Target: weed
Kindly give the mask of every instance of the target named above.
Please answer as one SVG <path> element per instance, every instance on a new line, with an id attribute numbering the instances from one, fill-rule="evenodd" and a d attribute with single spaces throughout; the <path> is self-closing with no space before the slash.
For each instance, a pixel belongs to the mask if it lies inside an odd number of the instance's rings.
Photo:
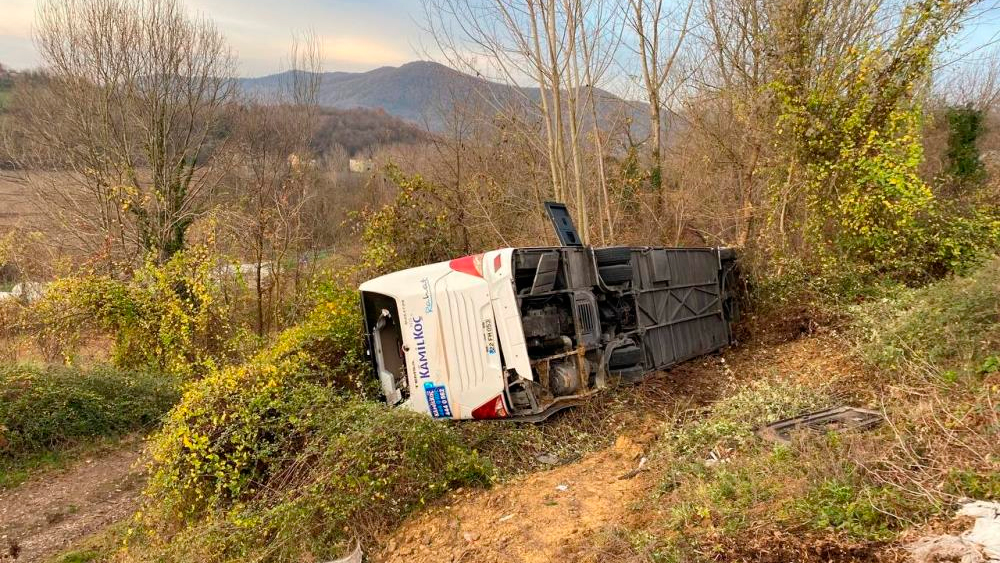
<path id="1" fill-rule="evenodd" d="M 811 488 L 803 498 L 793 505 L 816 530 L 831 529 L 864 539 L 888 539 L 891 535 L 890 526 L 893 521 L 877 508 L 891 500 L 896 500 L 894 491 L 888 488 L 860 486 L 851 482 L 834 479 L 828 479 Z"/>
<path id="2" fill-rule="evenodd" d="M 997 444 L 1000 439 L 1000 415 L 995 408 L 1000 390 L 995 383 L 1000 345 L 1000 258 L 994 258 L 966 277 L 955 277 L 924 288 L 903 293 L 896 299 L 856 309 L 860 351 L 872 362 L 882 367 L 891 383 L 890 394 L 883 399 L 897 419 L 891 425 L 895 438 L 878 461 L 866 467 L 876 479 L 896 485 L 907 496 L 931 510 L 950 504 L 958 497 L 997 498 Z"/>
<path id="3" fill-rule="evenodd" d="M 80 551 L 72 551 L 61 556 L 52 563 L 89 563 L 97 560 L 102 555 L 98 552 L 89 550 L 84 550 Z"/>
<path id="4" fill-rule="evenodd" d="M 9 463 L 14 461 L 34 459 L 40 464 L 46 464 L 45 457 L 57 451 L 94 438 L 119 436 L 125 433 L 154 426 L 179 397 L 178 382 L 172 378 L 158 374 L 136 371 L 125 371 L 103 366 L 87 370 L 55 367 L 41 368 L 23 365 L 0 367 L 0 461 Z"/>
<path id="5" fill-rule="evenodd" d="M 111 560 L 115 560 L 114 553 L 121 548 L 122 538 L 127 532 L 128 519 L 111 525 L 85 538 L 70 549 L 57 554 L 46 559 L 44 563 L 88 563 L 105 562 Z"/>
<path id="6" fill-rule="evenodd" d="M 764 424 L 792 416 L 811 409 L 826 405 L 829 399 L 823 391 L 809 388 L 801 385 L 756 381 L 736 393 L 719 401 L 702 413 L 703 417 L 667 429 L 665 435 L 667 439 L 663 444 L 674 455 L 687 456 L 700 455 L 702 460 L 714 449 L 748 448 L 757 441 L 753 431 Z"/>
<path id="7" fill-rule="evenodd" d="M 986 500 L 1000 500 L 1000 471 L 989 471 L 979 472 L 962 469 L 953 469 L 948 472 L 945 487 L 949 493 L 959 497 L 963 497 Z"/>
<path id="8" fill-rule="evenodd" d="M 985 358 L 977 370 L 980 375 L 987 375 L 1000 372 L 1000 355 L 993 354 Z"/>
<path id="9" fill-rule="evenodd" d="M 868 304 L 855 310 L 863 352 L 870 361 L 886 369 L 900 370 L 911 377 L 944 372 L 945 381 L 957 381 L 963 376 L 990 373 L 997 370 L 1000 347 L 1000 258 L 995 258 L 967 277 L 956 277 L 921 289 L 903 293 L 896 298 Z"/>

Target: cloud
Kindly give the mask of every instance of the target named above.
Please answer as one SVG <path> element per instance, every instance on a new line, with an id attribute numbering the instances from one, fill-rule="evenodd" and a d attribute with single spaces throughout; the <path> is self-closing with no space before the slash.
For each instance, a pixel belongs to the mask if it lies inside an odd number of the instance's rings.
<path id="1" fill-rule="evenodd" d="M 324 56 L 336 60 L 344 61 L 371 66 L 405 63 L 413 58 L 413 54 L 409 49 L 404 50 L 393 44 L 356 36 L 322 37 Z"/>
<path id="2" fill-rule="evenodd" d="M 397 65 L 416 58 L 410 46 L 421 33 L 409 15 L 419 7 L 419 0 L 288 0 L 281 2 L 266 0 L 191 0 L 190 6 L 216 22 L 239 54 L 243 74 L 251 75 L 267 74 L 283 68 L 293 32 L 313 29 L 322 39 L 326 70 L 363 70 L 386 65 Z"/>
<path id="3" fill-rule="evenodd" d="M 312 29 L 320 36 L 323 45 L 326 70 L 357 71 L 388 65 L 398 65 L 417 58 L 411 45 L 419 43 L 421 31 L 411 18 L 420 9 L 418 0 L 187 0 L 186 4 L 193 13 L 213 20 L 226 36 L 240 60 L 240 73 L 246 75 L 261 75 L 278 71 L 287 66 L 287 56 L 293 32 Z M 37 66 L 40 60 L 30 38 L 37 0 L 3 0 L 3 16 L 0 20 L 0 62 L 18 68 Z"/>

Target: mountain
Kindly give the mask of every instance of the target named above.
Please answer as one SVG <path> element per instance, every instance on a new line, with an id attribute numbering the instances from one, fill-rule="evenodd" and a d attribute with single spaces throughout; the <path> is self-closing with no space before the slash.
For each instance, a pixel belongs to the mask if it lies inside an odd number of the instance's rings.
<path id="1" fill-rule="evenodd" d="M 364 108 L 381 109 L 393 116 L 438 130 L 443 127 L 443 111 L 452 99 L 479 100 L 486 98 L 496 100 L 505 105 L 514 104 L 525 96 L 531 99 L 539 99 L 538 88 L 524 88 L 519 92 L 511 87 L 466 74 L 437 63 L 426 61 L 416 61 L 397 67 L 382 67 L 366 72 L 323 72 L 319 96 L 320 103 L 327 107 L 342 109 Z M 624 100 L 608 92 L 597 90 L 599 114 L 605 119 L 628 117 L 633 125 L 633 134 L 640 135 L 648 128 L 644 104 Z M 250 94 L 273 97 L 288 89 L 295 71 L 281 73 L 257 78 L 241 79 L 241 87 Z"/>

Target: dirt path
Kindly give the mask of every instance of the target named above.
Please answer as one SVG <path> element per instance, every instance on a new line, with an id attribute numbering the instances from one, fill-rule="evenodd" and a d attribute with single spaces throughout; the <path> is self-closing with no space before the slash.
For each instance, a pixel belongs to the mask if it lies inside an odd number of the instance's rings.
<path id="1" fill-rule="evenodd" d="M 64 471 L 46 473 L 10 490 L 0 492 L 0 562 L 27 563 L 41 561 L 71 547 L 75 543 L 112 523 L 126 518 L 135 508 L 143 480 L 142 473 L 135 465 L 140 453 L 140 441 L 135 441 L 118 450 L 98 456 L 83 459 Z"/>

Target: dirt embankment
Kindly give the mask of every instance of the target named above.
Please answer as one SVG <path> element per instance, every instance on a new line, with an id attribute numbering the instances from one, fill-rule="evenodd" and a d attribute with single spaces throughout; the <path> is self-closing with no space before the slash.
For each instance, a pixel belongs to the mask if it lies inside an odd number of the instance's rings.
<path id="1" fill-rule="evenodd" d="M 551 561 L 596 561 L 594 536 L 630 517 L 630 501 L 647 493 L 650 485 L 645 472 L 637 470 L 643 455 L 644 438 L 647 442 L 653 435 L 647 434 L 637 440 L 621 436 L 613 447 L 587 456 L 578 462 L 527 476 L 486 492 L 465 491 L 454 494 L 448 505 L 434 508 L 421 514 L 407 523 L 388 541 L 384 551 L 375 558 L 386 563 L 438 563 L 442 561 L 545 563 Z"/>
<path id="2" fill-rule="evenodd" d="M 648 472 L 637 470 L 658 429 L 669 415 L 669 402 L 656 403 L 662 410 L 643 413 L 642 423 L 625 430 L 612 447 L 592 453 L 578 461 L 521 477 L 486 491 L 458 491 L 431 508 L 414 515 L 383 542 L 382 551 L 370 555 L 381 563 L 438 563 L 443 562 L 510 563 L 541 563 L 551 561 L 590 563 L 608 560 L 601 547 L 607 544 L 607 531 L 627 529 L 645 519 L 641 501 L 654 494 L 659 484 Z M 730 349 L 721 356 L 695 360 L 643 383 L 640 392 L 668 395 L 677 407 L 704 405 L 722 396 L 732 386 L 759 378 L 778 378 L 794 383 L 844 381 L 864 376 L 862 368 L 852 361 L 842 342 L 835 338 L 812 336 L 789 342 Z"/>
<path id="3" fill-rule="evenodd" d="M 44 473 L 15 488 L 0 492 L 0 562 L 28 563 L 41 561 L 71 547 L 79 541 L 111 524 L 128 518 L 136 508 L 144 479 L 141 468 L 136 465 L 140 455 L 140 442 L 134 441 L 117 450 L 98 456 L 82 459 L 65 471 Z"/>

